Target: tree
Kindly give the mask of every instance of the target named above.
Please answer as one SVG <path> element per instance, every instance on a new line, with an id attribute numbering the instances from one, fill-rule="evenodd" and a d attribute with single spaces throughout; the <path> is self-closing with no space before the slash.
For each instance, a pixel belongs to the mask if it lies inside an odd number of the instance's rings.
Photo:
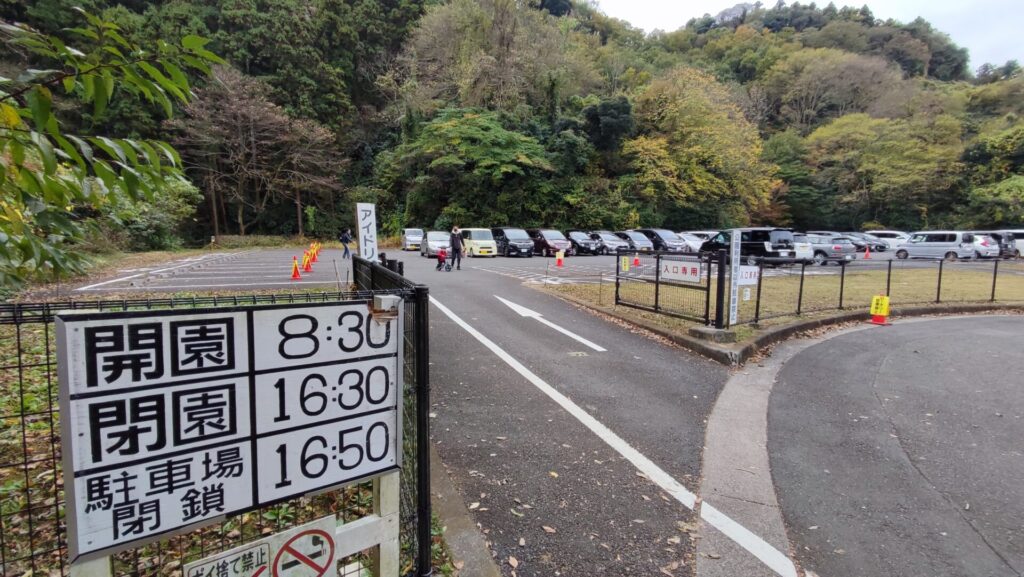
<path id="1" fill-rule="evenodd" d="M 700 203 L 710 203 L 720 208 L 716 224 L 732 219 L 737 207 L 749 211 L 766 203 L 776 182 L 773 177 L 774 168 L 761 160 L 762 144 L 755 127 L 747 120 L 727 89 L 708 75 L 688 67 L 679 67 L 654 82 L 636 101 L 636 111 L 642 135 L 623 147 L 631 152 L 634 175 L 623 176 L 623 184 L 640 200 L 649 190 L 658 195 L 657 203 L 663 206 L 666 201 L 685 208 Z M 661 178 L 670 174 L 674 177 L 669 180 Z"/>
<path id="2" fill-rule="evenodd" d="M 314 200 L 314 193 L 329 193 L 340 189 L 339 169 L 343 164 L 337 156 L 333 133 L 311 120 L 290 118 L 282 108 L 269 101 L 270 86 L 228 67 L 217 67 L 213 73 L 213 82 L 196 90 L 196 98 L 185 107 L 185 117 L 168 125 L 178 133 L 175 140 L 181 149 L 187 166 L 204 188 L 207 196 L 207 209 L 215 235 L 229 231 L 229 206 L 237 234 L 244 235 L 256 224 L 268 216 L 268 209 L 285 201 L 295 205 L 293 232 L 304 233 L 304 203 Z"/>
<path id="3" fill-rule="evenodd" d="M 967 208 L 964 212 L 962 224 L 969 227 L 988 228 L 999 228 L 1007 226 L 1015 226 L 1024 221 L 1024 175 L 1014 175 L 999 182 L 973 189 L 968 198 Z"/>
<path id="4" fill-rule="evenodd" d="M 618 149 L 623 139 L 631 134 L 635 129 L 635 124 L 632 112 L 632 105 L 626 97 L 620 96 L 612 98 L 602 99 L 598 104 L 586 106 L 581 112 L 585 122 L 584 128 L 596 149 L 606 152 Z"/>
<path id="5" fill-rule="evenodd" d="M 553 170 L 543 148 L 536 139 L 504 128 L 497 113 L 468 109 L 447 109 L 425 124 L 413 140 L 403 143 L 384 160 L 382 180 L 386 187 L 399 193 L 407 189 L 405 211 L 407 223 L 431 226 L 442 217 L 454 218 L 462 223 L 466 218 L 484 222 L 534 222 L 545 207 L 540 192 L 540 177 Z"/>
<path id="6" fill-rule="evenodd" d="M 103 115 L 109 103 L 125 96 L 158 104 L 169 117 L 175 102 L 187 103 L 191 96 L 187 72 L 208 73 L 208 64 L 221 60 L 205 48 L 207 41 L 197 36 L 185 36 L 179 45 L 161 41 L 148 48 L 127 41 L 116 25 L 78 9 L 84 26 L 67 31 L 74 36 L 74 43 L 40 33 L 23 26 L 0 24 L 0 32 L 9 48 L 30 54 L 43 64 L 43 68 L 29 68 L 13 80 L 5 80 L 0 97 L 0 149 L 7 152 L 0 157 L 0 285 L 17 284 L 44 268 L 60 273 L 80 270 L 82 258 L 67 247 L 81 237 L 82 226 L 69 207 L 86 206 L 98 209 L 113 198 L 153 198 L 168 182 L 181 178 L 178 153 L 163 141 L 118 139 L 98 134 L 71 134 L 63 132 L 59 110 L 66 106 L 91 106 L 94 117 Z M 55 96 L 55 91 L 63 91 L 67 98 Z"/>

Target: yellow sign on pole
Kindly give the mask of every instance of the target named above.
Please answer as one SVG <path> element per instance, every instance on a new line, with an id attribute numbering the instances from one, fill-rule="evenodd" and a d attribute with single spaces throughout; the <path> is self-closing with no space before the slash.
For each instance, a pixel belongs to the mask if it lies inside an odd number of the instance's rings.
<path id="1" fill-rule="evenodd" d="M 620 267 L 622 272 L 628 272 L 630 267 L 629 257 L 625 256 L 622 256 L 620 262 Z"/>
<path id="2" fill-rule="evenodd" d="M 873 316 L 882 316 L 886 317 L 889 316 L 890 310 L 890 297 L 883 295 L 878 295 L 873 297 L 871 304 L 870 313 Z"/>

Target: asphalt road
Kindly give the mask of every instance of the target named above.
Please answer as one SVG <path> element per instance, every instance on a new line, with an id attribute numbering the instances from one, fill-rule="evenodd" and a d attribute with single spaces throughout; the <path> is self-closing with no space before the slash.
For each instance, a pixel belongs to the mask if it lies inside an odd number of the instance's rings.
<path id="1" fill-rule="evenodd" d="M 435 307 L 431 312 L 432 386 L 435 405 L 434 438 L 442 458 L 495 551 L 505 573 L 511 575 L 510 555 L 517 560 L 516 575 L 653 575 L 664 569 L 674 575 L 691 574 L 693 546 L 685 530 L 694 528 L 694 513 L 669 497 L 600 437 Z M 521 266 L 524 261 L 466 259 L 461 271 L 436 272 L 433 262 L 408 253 L 404 256 L 406 277 L 429 284 L 433 298 L 689 489 L 698 489 L 706 417 L 728 373 L 723 367 L 674 347 L 663 345 L 522 284 L 521 280 L 482 270 L 503 264 Z M 596 350 L 531 317 L 523 317 L 496 296 L 541 314 L 546 320 L 607 350 Z"/>
<path id="2" fill-rule="evenodd" d="M 792 546 L 803 566 L 825 577 L 851 577 L 870 575 L 901 577 L 1020 576 L 1024 568 L 1024 408 L 1020 371 L 1024 363 L 1024 350 L 1017 344 L 1024 331 L 1024 316 L 929 320 L 846 334 L 811 347 L 790 360 L 780 372 L 770 402 L 768 436 L 772 471 Z"/>

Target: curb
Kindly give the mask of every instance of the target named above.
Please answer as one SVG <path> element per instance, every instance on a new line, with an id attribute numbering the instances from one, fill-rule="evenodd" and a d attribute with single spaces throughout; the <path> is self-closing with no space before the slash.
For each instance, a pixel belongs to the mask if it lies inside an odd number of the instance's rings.
<path id="1" fill-rule="evenodd" d="M 598 305 L 584 301 L 573 296 L 550 291 L 545 291 L 559 298 L 642 328 L 685 348 L 727 366 L 740 366 L 765 347 L 788 339 L 796 334 L 822 327 L 871 319 L 868 311 L 843 311 L 827 317 L 799 320 L 789 324 L 770 328 L 749 342 L 729 346 L 714 343 L 675 332 L 642 319 L 629 318 L 619 313 L 615 308 Z M 939 304 L 893 308 L 890 315 L 894 317 L 910 317 L 943 314 L 956 314 L 1001 311 L 1024 312 L 1024 305 L 1017 303 L 964 303 L 951 305 Z"/>
<path id="2" fill-rule="evenodd" d="M 453 561 L 462 563 L 461 567 L 454 574 L 476 577 L 501 577 L 501 573 L 494 561 L 489 548 L 475 523 L 471 517 L 460 494 L 447 474 L 435 446 L 431 443 L 430 449 L 431 485 L 431 498 L 433 510 L 443 528 L 443 538 L 451 554 Z"/>

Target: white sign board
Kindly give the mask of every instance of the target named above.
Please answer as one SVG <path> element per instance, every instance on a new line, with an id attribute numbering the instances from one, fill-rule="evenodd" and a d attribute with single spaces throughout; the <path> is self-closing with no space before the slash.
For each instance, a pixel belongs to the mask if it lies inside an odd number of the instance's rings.
<path id="1" fill-rule="evenodd" d="M 388 321 L 374 321 L 365 301 L 280 306 L 120 313 L 74 312 L 57 315 L 64 469 L 67 491 L 70 559 L 102 552 L 109 553 L 268 503 L 340 485 L 395 469 L 400 463 L 400 418 L 402 311 Z"/>
<path id="2" fill-rule="evenodd" d="M 271 577 L 275 574 L 291 577 L 310 575 L 317 577 L 327 573 L 337 562 L 335 536 L 337 521 L 333 515 L 267 537 L 209 557 L 185 566 L 184 577 Z M 279 573 L 271 573 L 275 569 L 279 569 Z"/>
<path id="3" fill-rule="evenodd" d="M 739 267 L 739 271 L 736 277 L 736 286 L 749 286 L 758 284 L 760 273 L 760 268 L 757 266 L 748 266 L 744 265 Z"/>
<path id="4" fill-rule="evenodd" d="M 730 293 L 729 316 L 729 325 L 732 326 L 737 322 L 738 316 L 738 278 L 740 274 L 741 242 L 741 231 L 733 228 L 730 232 L 731 245 L 730 243 L 730 263 L 731 267 L 730 276 Z"/>
<path id="5" fill-rule="evenodd" d="M 356 208 L 356 216 L 358 231 L 358 237 L 360 256 L 365 259 L 374 261 L 377 257 L 378 244 L 377 246 L 377 228 L 375 208 L 375 204 L 369 203 L 357 203 Z"/>
<path id="6" fill-rule="evenodd" d="M 661 261 L 660 280 L 696 284 L 700 284 L 703 276 L 703 266 L 699 258 L 688 259 L 672 260 L 665 256 Z"/>

